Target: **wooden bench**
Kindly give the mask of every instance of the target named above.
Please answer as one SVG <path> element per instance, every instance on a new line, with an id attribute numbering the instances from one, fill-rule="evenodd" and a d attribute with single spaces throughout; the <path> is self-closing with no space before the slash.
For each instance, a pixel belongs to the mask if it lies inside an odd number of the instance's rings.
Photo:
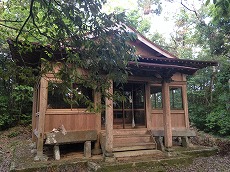
<path id="1" fill-rule="evenodd" d="M 187 138 L 191 137 L 195 137 L 196 135 L 196 133 L 192 130 L 187 129 L 183 130 L 172 130 L 172 136 L 175 137 L 181 137 L 182 141 L 182 146 L 185 147 L 189 147 L 189 139 Z M 157 143 L 157 149 L 164 151 L 165 150 L 164 147 L 163 140 L 164 134 L 164 130 L 152 130 L 150 131 L 153 137 L 155 137 L 155 139 Z"/>
<path id="2" fill-rule="evenodd" d="M 84 156 L 88 158 L 91 157 L 91 141 L 96 141 L 97 139 L 97 131 L 95 130 L 90 130 L 86 131 L 73 131 L 67 132 L 64 134 L 61 132 L 54 132 L 46 133 L 45 136 L 45 144 L 48 145 L 54 145 L 54 154 L 55 160 L 59 160 L 60 158 L 60 154 L 59 145 L 63 144 L 76 143 L 84 143 Z"/>

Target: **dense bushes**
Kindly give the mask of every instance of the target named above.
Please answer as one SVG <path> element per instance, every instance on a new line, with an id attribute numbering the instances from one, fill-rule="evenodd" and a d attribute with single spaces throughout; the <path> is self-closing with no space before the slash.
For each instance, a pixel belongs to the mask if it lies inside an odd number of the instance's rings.
<path id="1" fill-rule="evenodd" d="M 6 129 L 6 128 L 17 125 L 18 124 L 30 124 L 31 122 L 32 99 L 32 96 L 33 88 L 29 86 L 23 85 L 19 85 L 17 86 L 13 86 L 12 90 L 7 90 L 3 87 L 1 87 L 0 94 L 0 130 Z"/>
<path id="2" fill-rule="evenodd" d="M 196 76 L 188 80 L 188 98 L 190 118 L 191 121 L 198 129 L 218 135 L 223 136 L 230 136 L 230 87 L 229 83 L 230 75 L 230 66 L 228 61 L 220 61 L 220 64 L 217 70 L 213 72 L 212 70 L 203 70 L 198 72 Z M 213 83 L 211 83 L 210 79 L 207 77 L 208 75 L 213 77 Z"/>

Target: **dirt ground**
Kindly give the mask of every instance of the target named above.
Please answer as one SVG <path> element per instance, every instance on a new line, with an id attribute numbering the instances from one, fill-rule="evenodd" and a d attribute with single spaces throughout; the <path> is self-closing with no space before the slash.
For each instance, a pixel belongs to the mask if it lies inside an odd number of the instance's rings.
<path id="1" fill-rule="evenodd" d="M 0 170 L 1 172 L 5 172 L 9 171 L 11 163 L 14 159 L 16 157 L 20 157 L 27 158 L 22 160 L 26 162 L 29 159 L 33 158 L 33 155 L 31 154 L 29 145 L 31 144 L 31 136 L 30 129 L 31 128 L 27 127 L 18 126 L 5 131 L 0 131 Z M 23 159 L 17 159 L 20 161 Z"/>
<path id="2" fill-rule="evenodd" d="M 32 166 L 38 163 L 33 161 L 34 155 L 31 151 L 32 142 L 31 141 L 31 131 L 30 127 L 18 126 L 5 131 L 0 131 L 0 172 L 8 172 L 16 166 L 20 168 L 18 165 L 19 163 L 22 167 L 24 164 L 30 164 Z M 198 137 L 193 138 L 192 141 L 193 144 L 199 144 L 205 146 L 218 146 L 220 150 L 218 154 L 213 156 L 207 157 L 199 157 L 194 159 L 192 164 L 184 166 L 183 164 L 179 165 L 169 166 L 165 165 L 165 167 L 157 170 L 158 171 L 179 172 L 185 172 L 189 171 L 198 172 L 230 172 L 230 141 L 220 139 L 216 139 L 206 134 L 202 133 L 198 133 Z M 79 163 L 77 164 L 73 164 L 67 167 L 65 166 L 60 166 L 57 170 L 49 168 L 44 171 L 88 171 L 84 163 Z M 152 167 L 147 167 L 143 166 L 143 167 L 124 169 L 117 171 L 131 171 L 135 172 L 140 171 L 144 171 L 148 172 L 153 171 L 157 171 Z M 42 165 L 44 166 L 48 166 L 55 163 L 58 163 L 49 158 L 49 160 Z M 79 162 L 83 155 L 78 153 L 74 158 L 79 158 L 80 156 Z M 62 161 L 62 164 L 68 163 L 69 161 L 68 157 L 65 157 L 66 161 Z M 100 158 L 96 158 L 95 161 L 100 161 Z"/>

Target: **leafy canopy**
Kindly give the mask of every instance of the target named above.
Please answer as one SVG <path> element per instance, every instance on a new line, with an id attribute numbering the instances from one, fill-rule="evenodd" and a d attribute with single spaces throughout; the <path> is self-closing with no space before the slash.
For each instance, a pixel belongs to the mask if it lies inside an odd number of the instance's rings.
<path id="1" fill-rule="evenodd" d="M 106 0 L 33 0 L 29 1 L 25 0 L 6 0 L 0 2 L 0 64 L 0 90 L 0 99 L 5 101 L 0 106 L 0 112 L 4 115 L 4 119 L 0 120 L 0 128 L 12 124 L 18 115 L 30 114 L 30 111 L 24 112 L 26 104 L 24 103 L 25 106 L 21 106 L 20 101 L 14 101 L 15 97 L 21 97 L 24 95 L 19 93 L 17 88 L 27 88 L 34 85 L 45 72 L 53 72 L 53 66 L 61 66 L 60 70 L 55 76 L 63 81 L 62 83 L 66 90 L 71 90 L 74 82 L 83 85 L 87 88 L 102 92 L 104 96 L 110 96 L 105 91 L 109 86 L 110 79 L 118 83 L 126 82 L 127 77 L 129 73 L 127 66 L 128 61 L 134 60 L 137 58 L 134 54 L 134 48 L 127 43 L 137 37 L 133 34 L 126 32 L 126 17 L 124 13 L 116 13 L 106 14 L 100 11 Z M 16 59 L 11 58 L 7 42 L 5 41 L 10 38 L 19 49 L 19 53 L 34 53 L 38 55 L 40 64 L 35 68 L 23 64 L 19 66 Z M 87 69 L 87 77 L 79 72 L 79 68 Z M 53 52 L 58 52 L 60 57 L 58 60 Z M 85 95 L 82 100 L 89 101 Z M 20 55 L 18 61 L 25 61 L 26 59 L 22 60 Z M 88 103 L 90 107 L 94 108 L 92 103 Z M 77 99 L 78 94 L 74 95 Z"/>
<path id="2" fill-rule="evenodd" d="M 118 82 L 124 82 L 128 74 L 127 68 L 126 68 L 128 61 L 135 59 L 134 50 L 131 46 L 127 44 L 127 41 L 135 39 L 135 35 L 127 33 L 124 24 L 126 23 L 126 19 L 123 13 L 118 14 L 114 13 L 108 15 L 101 12 L 102 5 L 106 2 L 103 0 L 83 0 L 79 1 L 75 0 L 31 0 L 29 5 L 27 1 L 21 1 L 23 7 L 18 7 L 18 3 L 14 4 L 13 1 L 7 1 L 3 14 L 4 21 L 11 20 L 17 21 L 14 27 L 18 28 L 12 29 L 13 22 L 7 23 L 6 30 L 13 30 L 16 32 L 15 37 L 15 42 L 22 41 L 29 45 L 33 42 L 39 43 L 39 45 L 44 46 L 51 45 L 52 50 L 56 50 L 64 49 L 65 53 L 62 60 L 65 62 L 60 71 L 58 77 L 69 82 L 79 82 L 89 87 L 98 88 L 102 88 L 104 83 L 107 83 L 106 80 L 111 79 Z M 40 57 L 44 60 L 43 65 L 48 64 L 42 69 L 50 70 L 50 68 L 45 68 L 50 66 L 49 62 L 54 60 L 53 51 L 46 52 L 50 59 L 46 57 Z M 87 69 L 89 73 L 86 82 L 86 80 L 76 73 L 76 68 L 82 68 Z M 107 76 L 102 78 L 102 74 Z"/>

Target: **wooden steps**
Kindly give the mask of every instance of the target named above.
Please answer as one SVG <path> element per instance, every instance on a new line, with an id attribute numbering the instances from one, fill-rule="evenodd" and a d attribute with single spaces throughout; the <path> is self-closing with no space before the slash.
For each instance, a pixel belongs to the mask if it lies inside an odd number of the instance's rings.
<path id="1" fill-rule="evenodd" d="M 152 150 L 156 149 L 156 143 L 155 141 L 147 130 L 148 129 L 117 129 L 119 130 L 114 130 L 113 134 L 113 152 L 134 151 L 137 150 Z M 102 132 L 101 135 L 101 144 L 104 144 L 105 142 L 105 132 Z"/>

